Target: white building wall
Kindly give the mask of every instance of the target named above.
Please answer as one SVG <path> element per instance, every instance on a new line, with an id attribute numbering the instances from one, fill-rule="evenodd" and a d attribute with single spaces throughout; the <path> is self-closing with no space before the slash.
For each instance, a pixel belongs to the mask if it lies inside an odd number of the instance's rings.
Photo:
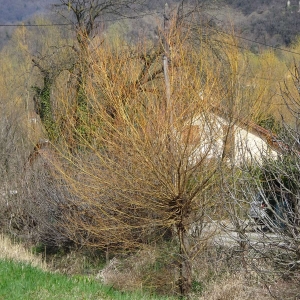
<path id="1" fill-rule="evenodd" d="M 205 157 L 208 159 L 221 156 L 223 152 L 223 140 L 224 136 L 223 134 L 224 120 L 216 116 L 206 116 L 208 115 L 197 118 L 198 119 L 193 122 L 192 126 L 197 128 L 199 136 L 198 137 L 198 142 L 190 146 L 191 153 L 190 162 L 193 164 Z"/>
<path id="2" fill-rule="evenodd" d="M 191 126 L 196 127 L 199 132 L 198 141 L 190 146 L 190 156 L 189 160 L 191 164 L 194 164 L 201 160 L 203 157 L 208 158 L 219 157 L 223 154 L 224 148 L 224 140 L 226 132 L 223 131 L 228 126 L 228 122 L 221 118 L 213 114 L 208 116 L 202 116 L 193 121 Z M 278 153 L 270 147 L 265 139 L 234 124 L 233 133 L 234 138 L 231 142 L 235 144 L 232 147 L 233 153 L 232 158 L 234 159 L 233 163 L 240 165 L 244 163 L 262 163 L 263 157 L 267 156 L 276 159 L 278 155 Z"/>
<path id="3" fill-rule="evenodd" d="M 271 149 L 270 145 L 262 138 L 240 127 L 235 126 L 234 131 L 235 129 L 235 145 L 234 149 L 235 153 L 234 157 L 237 164 L 241 164 L 246 162 L 249 163 L 261 163 L 263 158 L 267 156 L 271 158 L 277 159 L 278 154 L 275 150 Z"/>

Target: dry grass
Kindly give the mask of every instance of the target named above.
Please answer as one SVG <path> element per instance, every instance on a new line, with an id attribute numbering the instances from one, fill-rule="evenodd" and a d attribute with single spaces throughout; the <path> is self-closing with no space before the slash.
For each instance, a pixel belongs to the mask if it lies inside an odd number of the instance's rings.
<path id="1" fill-rule="evenodd" d="M 41 268 L 46 271 L 46 264 L 43 260 L 41 256 L 34 255 L 34 254 L 26 249 L 23 245 L 16 243 L 14 243 L 8 238 L 2 234 L 0 234 L 0 259 L 5 259 L 28 263 L 32 265 L 33 266 Z"/>
<path id="2" fill-rule="evenodd" d="M 145 265 L 150 265 L 154 263 L 156 258 L 154 253 L 143 251 L 133 256 L 121 261 L 114 257 L 106 266 L 97 276 L 104 284 L 112 285 L 117 288 L 123 290 L 132 290 L 141 289 L 143 286 L 142 270 Z"/>
<path id="3" fill-rule="evenodd" d="M 210 284 L 208 288 L 200 298 L 196 298 L 199 300 L 250 300 L 254 299 L 259 300 L 269 300 L 274 299 L 270 295 L 267 289 L 263 288 L 262 286 L 249 284 L 243 274 L 238 273 L 234 275 L 232 274 L 222 279 Z"/>
<path id="4" fill-rule="evenodd" d="M 169 257 L 165 258 L 165 256 L 161 249 L 153 249 L 143 250 L 131 255 L 125 259 L 121 259 L 114 258 L 98 273 L 97 278 L 107 285 L 111 285 L 118 290 L 131 291 L 141 290 L 151 292 L 155 291 L 156 293 L 168 295 L 176 294 L 176 269 Z"/>

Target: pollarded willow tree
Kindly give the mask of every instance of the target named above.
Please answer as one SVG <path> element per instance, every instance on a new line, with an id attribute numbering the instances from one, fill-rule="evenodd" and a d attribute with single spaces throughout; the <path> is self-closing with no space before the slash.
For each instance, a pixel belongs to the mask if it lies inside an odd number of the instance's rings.
<path id="1" fill-rule="evenodd" d="M 192 286 L 192 262 L 213 232 L 204 229 L 207 219 L 220 217 L 214 214 L 218 205 L 221 170 L 228 159 L 228 140 L 230 129 L 238 115 L 256 111 L 256 102 L 260 99 L 261 93 L 252 101 L 244 99 L 244 94 L 239 89 L 243 77 L 240 73 L 246 63 L 240 64 L 242 57 L 238 52 L 232 37 L 220 35 L 214 28 L 185 26 L 184 22 L 178 22 L 178 18 L 169 18 L 165 17 L 165 26 L 160 30 L 161 42 L 157 49 L 147 41 L 134 46 L 124 42 L 112 43 L 106 41 L 89 56 L 89 69 L 84 84 L 87 113 L 82 121 L 86 132 L 81 133 L 73 119 L 71 103 L 65 96 L 60 104 L 66 114 L 65 132 L 76 132 L 78 151 L 70 151 L 67 133 L 65 151 L 61 151 L 63 163 L 57 166 L 74 196 L 63 204 L 64 226 L 70 238 L 80 244 L 105 249 L 133 249 L 154 242 L 160 238 L 173 238 L 177 241 L 178 291 L 182 296 L 188 294 Z M 221 117 L 227 119 L 227 127 L 220 123 Z M 163 62 L 158 56 L 164 52 Z M 225 112 L 222 117 L 215 112 Z"/>
<path id="2" fill-rule="evenodd" d="M 171 105 L 168 101 L 163 74 L 151 77 L 162 66 L 158 63 L 151 68 L 147 74 L 153 79 L 145 83 L 139 79 L 143 68 L 145 56 L 141 55 L 139 50 L 124 44 L 115 48 L 107 43 L 95 52 L 100 59 L 95 59 L 86 87 L 88 104 L 92 112 L 88 121 L 89 135 L 93 139 L 87 139 L 82 135 L 80 140 L 84 150 L 76 154 L 68 153 L 63 154 L 65 161 L 59 168 L 77 200 L 66 202 L 69 211 L 64 217 L 65 221 L 64 225 L 72 239 L 81 244 L 101 248 L 111 248 L 132 249 L 153 242 L 160 236 L 166 238 L 171 235 L 178 241 L 178 251 L 177 256 L 179 269 L 178 288 L 181 295 L 189 294 L 192 284 L 192 261 L 212 233 L 204 229 L 209 214 L 213 212 L 218 205 L 217 194 L 219 193 L 220 171 L 225 157 L 225 134 L 212 111 L 212 107 L 218 107 L 224 100 L 235 79 L 231 74 L 224 78 L 224 62 L 217 59 L 204 41 L 196 51 L 190 37 L 191 32 L 178 30 L 168 37 L 173 46 L 169 58 L 169 77 Z M 228 59 L 226 66 L 238 66 L 237 59 L 232 50 L 222 47 L 223 55 Z"/>

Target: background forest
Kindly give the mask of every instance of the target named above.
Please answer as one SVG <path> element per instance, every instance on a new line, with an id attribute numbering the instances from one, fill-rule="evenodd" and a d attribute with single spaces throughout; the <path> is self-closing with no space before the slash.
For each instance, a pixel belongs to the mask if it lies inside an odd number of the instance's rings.
<path id="1" fill-rule="evenodd" d="M 286 0 L 255 0 L 251 1 L 243 0 L 234 1 L 230 0 L 216 0 L 212 1 L 202 0 L 195 1 L 200 5 L 205 4 L 205 14 L 207 19 L 230 31 L 234 25 L 238 34 L 245 38 L 253 40 L 257 42 L 269 44 L 273 46 L 290 46 L 295 40 L 298 34 L 299 22 L 299 3 L 295 0 L 291 0 L 288 9 Z M 14 0 L 8 6 L 5 0 L 1 0 L 0 24 L 12 25 L 21 22 L 30 24 L 35 15 L 44 15 L 53 20 L 57 20 L 57 14 L 51 14 L 51 5 L 55 3 L 55 0 L 48 1 L 44 0 Z M 161 10 L 166 2 L 161 0 L 149 1 L 143 1 L 144 7 L 151 11 L 148 17 L 135 22 L 135 26 L 139 28 L 147 27 L 156 22 L 156 17 L 154 13 Z M 0 46 L 2 47 L 11 37 L 13 30 L 11 27 L 0 27 Z M 255 51 L 260 47 L 255 43 L 247 42 L 252 51 Z M 180 0 L 170 0 L 169 5 L 180 3 Z M 136 35 L 136 31 L 131 34 Z"/>
<path id="2" fill-rule="evenodd" d="M 164 1 L 147 2 L 135 0 L 104 1 L 98 0 L 59 0 L 50 5 L 49 1 L 14 1 L 14 7 L 6 5 L 7 13 L 2 13 L 2 23 L 24 21 L 24 25 L 13 28 L 2 26 L 2 32 L 6 37 L 1 45 L 0 104 L 0 225 L 3 233 L 22 242 L 44 256 L 53 269 L 72 274 L 88 274 L 121 290 L 139 290 L 182 298 L 209 299 L 296 299 L 299 295 L 300 240 L 299 235 L 299 66 L 300 46 L 297 36 L 297 6 L 275 1 L 173 1 L 166 7 Z M 232 131 L 241 119 L 243 123 L 261 125 L 269 134 L 270 142 L 280 154 L 280 160 L 271 160 L 267 153 L 261 153 L 262 160 L 235 164 L 230 146 Z M 267 234 L 249 218 L 250 204 L 260 194 L 272 215 L 272 220 L 264 224 Z M 223 137 L 211 112 L 222 111 L 228 123 Z M 205 129 L 197 136 L 194 129 L 195 120 L 201 120 Z M 289 199 L 290 207 L 278 209 L 283 199 Z M 214 142 L 223 138 L 223 146 L 216 151 Z M 199 142 L 205 151 L 199 152 Z M 235 30 L 231 25 L 233 13 Z"/>

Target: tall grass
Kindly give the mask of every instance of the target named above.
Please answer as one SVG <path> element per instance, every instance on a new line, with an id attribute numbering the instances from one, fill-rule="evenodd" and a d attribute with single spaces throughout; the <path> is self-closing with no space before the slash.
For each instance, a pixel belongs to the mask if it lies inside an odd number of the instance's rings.
<path id="1" fill-rule="evenodd" d="M 142 292 L 126 293 L 118 291 L 95 280 L 86 276 L 68 276 L 61 274 L 48 271 L 46 264 L 41 257 L 36 256 L 19 244 L 12 243 L 7 237 L 0 235 L 0 300 L 36 300 L 52 299 L 59 300 L 93 299 L 102 300 L 137 300 L 172 299 L 165 297 L 160 297 L 153 295 L 143 294 Z"/>
<path id="2" fill-rule="evenodd" d="M 44 270 L 46 270 L 46 264 L 44 260 L 43 260 L 41 256 L 34 255 L 33 253 L 29 251 L 22 245 L 17 243 L 13 243 L 10 239 L 2 234 L 0 234 L 0 260 L 5 259 L 28 263 L 32 265 L 40 268 Z"/>

